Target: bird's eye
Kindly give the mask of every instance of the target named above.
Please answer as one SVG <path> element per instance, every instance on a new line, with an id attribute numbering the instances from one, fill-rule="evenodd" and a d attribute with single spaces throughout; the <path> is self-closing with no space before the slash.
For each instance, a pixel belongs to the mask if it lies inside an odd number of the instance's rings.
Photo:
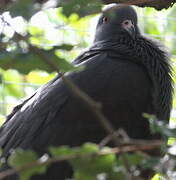
<path id="1" fill-rule="evenodd" d="M 108 22 L 108 18 L 106 17 L 103 18 L 103 23 L 107 23 Z"/>
<path id="2" fill-rule="evenodd" d="M 127 19 L 126 22 L 125 20 L 123 24 L 128 25 L 129 23 L 129 21 Z"/>

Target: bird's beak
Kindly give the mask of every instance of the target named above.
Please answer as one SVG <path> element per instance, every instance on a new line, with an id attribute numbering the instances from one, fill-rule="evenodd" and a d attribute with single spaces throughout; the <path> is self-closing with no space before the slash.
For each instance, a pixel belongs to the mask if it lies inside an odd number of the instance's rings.
<path id="1" fill-rule="evenodd" d="M 135 39 L 136 35 L 135 28 L 133 24 L 129 27 L 127 28 L 126 29 L 126 30 L 133 39 Z"/>
<path id="2" fill-rule="evenodd" d="M 136 35 L 135 27 L 131 20 L 125 20 L 122 24 L 122 28 L 126 31 L 127 31 L 130 36 L 134 39 L 135 39 Z"/>

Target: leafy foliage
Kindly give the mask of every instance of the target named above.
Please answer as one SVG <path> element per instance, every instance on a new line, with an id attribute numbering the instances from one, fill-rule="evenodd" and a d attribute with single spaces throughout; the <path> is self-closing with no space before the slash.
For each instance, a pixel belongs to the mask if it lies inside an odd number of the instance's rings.
<path id="1" fill-rule="evenodd" d="M 30 179 L 28 178 L 34 174 L 39 173 L 44 173 L 46 170 L 47 166 L 40 166 L 40 160 L 39 162 L 37 154 L 32 151 L 24 151 L 20 149 L 17 149 L 15 153 L 10 156 L 9 160 L 9 164 L 17 170 L 21 170 L 20 177 L 21 180 L 25 180 Z M 33 166 L 33 164 L 35 161 L 38 166 Z M 25 169 L 25 167 L 26 163 L 27 165 Z M 22 167 L 22 170 L 19 168 Z"/>
<path id="2" fill-rule="evenodd" d="M 18 16 L 20 11 L 20 15 L 26 18 L 27 19 L 28 19 L 32 16 L 31 15 L 35 13 L 36 11 L 33 10 L 37 8 L 33 8 L 33 2 L 30 0 L 18 0 L 17 2 L 13 4 L 13 5 L 10 9 L 11 14 L 14 16 Z"/>
<path id="3" fill-rule="evenodd" d="M 72 13 L 76 13 L 80 15 L 82 17 L 89 14 L 97 13 L 101 11 L 102 3 L 100 0 L 95 1 L 93 0 L 88 0 L 90 1 L 84 0 L 86 1 L 78 0 L 72 0 L 63 4 L 63 13 L 67 16 L 71 15 Z"/>

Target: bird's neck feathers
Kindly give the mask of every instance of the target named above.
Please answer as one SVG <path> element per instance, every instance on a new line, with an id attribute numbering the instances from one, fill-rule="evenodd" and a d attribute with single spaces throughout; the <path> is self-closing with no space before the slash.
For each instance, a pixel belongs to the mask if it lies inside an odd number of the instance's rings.
<path id="1" fill-rule="evenodd" d="M 126 40 L 126 38 L 130 38 L 132 37 L 128 37 L 126 33 L 125 35 L 124 32 L 120 32 L 120 29 L 119 32 L 115 29 L 113 30 L 112 28 L 111 32 L 112 31 L 110 35 L 108 31 L 109 30 L 102 30 L 102 28 L 98 28 L 96 31 L 94 42 L 94 43 L 105 42 L 111 42 L 115 43 L 119 41 L 118 40 L 125 38 Z M 115 33 L 113 32 L 114 30 L 115 32 Z"/>
<path id="2" fill-rule="evenodd" d="M 133 52 L 138 58 L 139 62 L 136 62 L 142 64 L 146 69 L 150 78 L 152 81 L 153 86 L 152 93 L 153 99 L 153 103 L 157 117 L 161 120 L 169 120 L 170 116 L 170 112 L 172 107 L 173 83 L 172 82 L 172 68 L 171 68 L 169 60 L 168 55 L 161 47 L 159 43 L 154 41 L 150 39 L 146 39 L 145 37 L 140 37 L 137 41 L 133 41 L 133 45 L 131 43 L 131 47 L 133 46 Z"/>
<path id="3" fill-rule="evenodd" d="M 170 116 L 170 113 L 172 101 L 172 94 L 173 90 L 172 83 L 172 71 L 168 58 L 167 53 L 159 47 L 158 43 L 157 43 L 140 35 L 134 40 L 131 38 L 123 37 L 123 36 L 116 39 L 116 41 L 101 41 L 95 42 L 94 46 L 90 49 L 98 51 L 110 52 L 112 53 L 108 53 L 108 56 L 113 56 L 119 58 L 119 55 L 125 59 L 141 65 L 145 68 L 148 73 L 149 76 L 152 81 L 153 87 L 152 91 L 153 99 L 153 103 L 157 117 L 163 120 L 163 119 L 168 120 Z"/>
<path id="4" fill-rule="evenodd" d="M 99 25 L 97 25 L 96 34 L 95 33 L 94 43 L 98 43 L 103 41 L 107 41 L 111 42 L 116 43 L 120 40 L 123 39 L 129 41 L 133 38 L 125 31 L 121 28 L 118 29 L 110 27 L 105 27 L 103 28 Z M 141 33 L 137 25 L 135 25 L 135 35 L 136 37 L 141 36 Z M 109 29 L 110 28 L 112 29 Z"/>

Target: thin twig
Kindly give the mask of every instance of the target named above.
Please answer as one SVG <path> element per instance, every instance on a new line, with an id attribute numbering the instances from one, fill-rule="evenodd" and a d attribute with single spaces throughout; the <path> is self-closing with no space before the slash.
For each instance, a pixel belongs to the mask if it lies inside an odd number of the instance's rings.
<path id="1" fill-rule="evenodd" d="M 121 129 L 117 129 L 119 130 L 113 132 L 113 134 L 108 134 L 99 144 L 100 147 L 104 147 L 106 145 L 112 140 L 113 136 L 116 137 L 118 137 L 118 142 L 119 140 L 120 145 L 123 145 L 128 143 L 129 144 L 131 140 L 130 138 L 124 130 L 120 128 Z"/>
<path id="2" fill-rule="evenodd" d="M 103 128 L 106 132 L 108 134 L 112 134 L 116 131 L 115 130 L 112 125 L 109 121 L 103 114 L 101 111 L 101 104 L 96 102 L 85 93 L 78 88 L 73 82 L 64 76 L 62 78 L 63 80 L 67 85 L 70 89 L 70 90 L 75 96 L 77 98 L 83 102 L 87 107 L 95 116 L 98 121 L 99 121 Z M 117 137 L 112 137 L 113 143 L 114 141 L 115 146 L 118 146 L 119 144 Z"/>

